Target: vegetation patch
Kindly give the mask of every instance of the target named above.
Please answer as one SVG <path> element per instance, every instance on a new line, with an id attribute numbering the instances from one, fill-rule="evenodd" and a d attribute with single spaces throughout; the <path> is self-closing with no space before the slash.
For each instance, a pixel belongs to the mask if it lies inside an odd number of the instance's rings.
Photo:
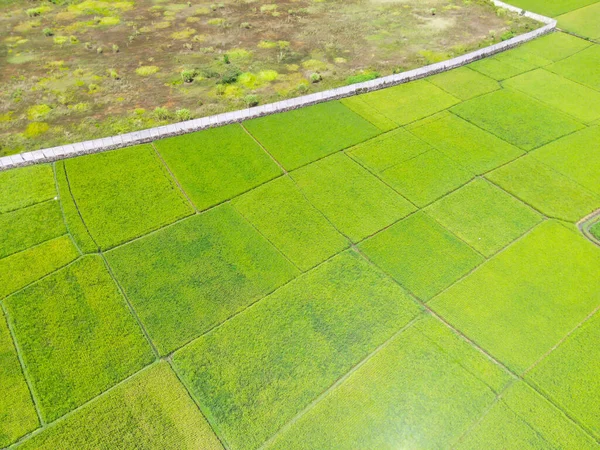
<path id="1" fill-rule="evenodd" d="M 415 317 L 420 308 L 401 288 L 354 252 L 347 251 L 283 287 L 256 305 L 174 355 L 174 363 L 186 384 L 198 398 L 202 398 L 206 413 L 212 417 L 228 443 L 240 449 L 256 448 L 367 355 Z M 248 359 L 244 356 L 250 353 L 255 357 Z"/>
<path id="2" fill-rule="evenodd" d="M 0 189 L 3 193 L 0 197 L 0 214 L 25 207 L 51 199 L 56 196 L 56 190 L 53 175 L 53 171 L 51 165 L 43 165 L 38 165 L 0 172 Z"/>
<path id="3" fill-rule="evenodd" d="M 428 300 L 483 262 L 484 258 L 463 242 L 432 219 L 423 213 L 419 212 L 387 229 L 376 236 L 360 244 L 359 247 L 367 256 L 371 260 L 394 278 L 399 283 L 424 302 Z"/>
<path id="4" fill-rule="evenodd" d="M 86 226 L 94 240 L 103 249 L 107 249 L 170 223 L 191 214 L 193 210 L 150 145 L 143 145 L 116 151 L 95 154 L 65 161 L 65 165 L 70 191 Z"/>
<path id="5" fill-rule="evenodd" d="M 366 103 L 370 105 L 376 110 L 399 125 L 404 125 L 426 117 L 448 108 L 460 102 L 459 100 L 426 80 L 421 80 L 410 83 L 401 85 L 384 90 L 377 91 L 362 95 L 360 98 Z"/>
<path id="6" fill-rule="evenodd" d="M 379 352 L 358 369 L 342 384 L 267 446 L 268 449 L 286 449 L 307 446 L 311 448 L 386 448 L 393 446 L 424 448 L 435 448 L 456 442 L 494 401 L 495 395 L 488 382 L 492 377 L 496 382 L 496 388 L 505 385 L 509 379 L 506 373 L 466 344 L 430 315 L 401 333 Z M 348 414 L 348 407 L 361 413 Z M 416 431 L 426 429 L 428 433 Z"/>
<path id="7" fill-rule="evenodd" d="M 540 14 L 553 17 L 566 13 L 572 10 L 578 9 L 595 2 L 598 0 L 559 0 L 550 2 L 543 0 L 513 0 L 513 5 L 518 6 L 529 11 L 534 11 Z"/>
<path id="8" fill-rule="evenodd" d="M 590 123 L 600 118 L 600 92 L 594 90 L 543 69 L 538 69 L 510 79 L 503 82 L 505 86 L 522 92 L 574 117 L 584 123 Z"/>
<path id="9" fill-rule="evenodd" d="M 219 450 L 223 447 L 200 412 L 167 363 L 161 362 L 148 368 L 86 405 L 76 412 L 29 439 L 18 448 L 31 449 L 50 450 L 63 447 L 91 450 L 101 447 L 130 447 L 159 448 L 167 450 L 190 450 L 200 448 L 208 450 Z"/>
<path id="10" fill-rule="evenodd" d="M 66 265 L 79 257 L 79 253 L 69 237 L 65 235 L 45 242 L 36 246 L 4 258 L 0 259 L 0 299 L 1 299 L 46 275 Z"/>
<path id="11" fill-rule="evenodd" d="M 497 81 L 469 68 L 465 66 L 459 68 L 438 74 L 431 77 L 427 80 L 452 95 L 464 101 L 469 99 L 475 97 L 500 89 L 500 87 Z"/>
<path id="12" fill-rule="evenodd" d="M 452 112 L 497 136 L 527 151 L 534 149 L 565 135 L 581 129 L 583 125 L 564 114 L 549 108 L 525 95 L 512 90 L 504 89 L 465 102 L 452 108 Z"/>
<path id="13" fill-rule="evenodd" d="M 409 214 L 415 210 L 414 206 L 359 165 L 343 154 L 336 154 L 295 171 L 290 174 L 311 203 L 328 218 L 337 229 L 355 243 L 377 232 Z"/>
<path id="14" fill-rule="evenodd" d="M 347 108 L 339 102 L 335 101 L 249 121 L 244 124 L 249 131 L 286 170 L 292 170 L 328 155 L 373 137 L 380 133 L 377 128 Z"/>
<path id="15" fill-rule="evenodd" d="M 224 205 L 202 215 L 196 216 L 108 253 L 107 258 L 117 277 L 161 354 L 167 354 L 217 325 L 296 276 L 298 272 L 282 255 L 229 205 Z"/>
<path id="16" fill-rule="evenodd" d="M 547 145 L 535 151 L 532 155 L 558 172 L 560 172 L 589 190 L 600 196 L 600 157 L 597 146 L 600 141 L 600 126 L 596 126 L 587 128 L 581 131 L 565 137 Z M 600 201 L 598 204 L 600 208 Z"/>
<path id="17" fill-rule="evenodd" d="M 521 236 L 540 222 L 542 218 L 537 212 L 510 195 L 486 181 L 477 180 L 443 198 L 426 209 L 426 213 L 481 253 L 488 257 L 497 252 Z"/>
<path id="18" fill-rule="evenodd" d="M 477 127 L 453 114 L 442 114 L 437 118 L 430 120 L 426 119 L 409 127 L 412 133 L 435 148 L 446 156 L 475 174 L 482 174 L 502 165 L 524 154 L 522 150 Z"/>
<path id="19" fill-rule="evenodd" d="M 596 270 L 600 262 L 600 252 L 575 230 L 555 221 L 545 221 L 526 236 L 431 301 L 430 306 L 452 324 L 513 370 L 522 373 L 544 355 L 596 308 L 600 285 Z M 485 291 L 485 299 L 480 296 Z"/>
<path id="20" fill-rule="evenodd" d="M 51 200 L 33 206 L 8 213 L 0 214 L 0 232 L 2 239 L 0 242 L 0 258 L 8 256 L 66 233 L 59 202 Z"/>
<path id="21" fill-rule="evenodd" d="M 600 45 L 592 45 L 592 46 L 570 57 L 557 62 L 547 68 L 547 69 L 564 77 L 592 88 L 600 91 L 600 74 L 596 69 L 600 63 Z"/>
<path id="22" fill-rule="evenodd" d="M 456 448 L 462 450 L 475 450 L 484 447 L 495 449 L 500 449 L 514 446 L 518 448 L 545 448 L 550 445 L 556 448 L 593 448 L 598 445 L 593 439 L 552 404 L 524 382 L 517 382 L 506 390 L 500 399 L 483 418 L 459 443 Z"/>
<path id="23" fill-rule="evenodd" d="M 18 439 L 39 426 L 39 422 L 36 412 L 17 354 L 4 314 L 0 312 L 0 388 L 2 392 L 0 399 L 0 440 L 0 446 L 7 447 Z"/>
<path id="24" fill-rule="evenodd" d="M 327 220 L 327 219 L 310 204 L 289 177 L 282 177 L 233 200 L 233 206 L 263 234 L 271 242 L 298 267 L 304 271 L 311 268 L 348 247 L 349 243 Z"/>
<path id="25" fill-rule="evenodd" d="M 160 154 L 198 210 L 204 210 L 249 190 L 282 174 L 281 170 L 240 125 L 231 125 L 177 137 L 160 140 L 154 143 Z"/>
<path id="26" fill-rule="evenodd" d="M 492 172 L 485 176 L 490 180 L 531 206 L 547 216 L 567 221 L 574 223 L 600 207 L 600 197 L 537 159 L 532 156 L 528 156 L 515 161 Z"/>
<path id="27" fill-rule="evenodd" d="M 100 257 L 87 256 L 68 267 L 9 297 L 4 301 L 10 322 L 14 330 L 45 421 L 52 421 L 86 402 L 151 362 L 153 358 L 152 351 Z"/>
<path id="28" fill-rule="evenodd" d="M 600 4 L 595 3 L 586 7 L 578 9 L 563 15 L 557 18 L 559 26 L 562 29 L 573 33 L 577 35 L 593 39 L 600 39 L 600 30 L 598 26 L 597 19 L 600 14 Z"/>
<path id="29" fill-rule="evenodd" d="M 575 54 L 593 45 L 591 42 L 576 37 L 566 33 L 555 32 L 526 43 L 521 47 L 524 50 L 554 62 L 559 61 Z"/>

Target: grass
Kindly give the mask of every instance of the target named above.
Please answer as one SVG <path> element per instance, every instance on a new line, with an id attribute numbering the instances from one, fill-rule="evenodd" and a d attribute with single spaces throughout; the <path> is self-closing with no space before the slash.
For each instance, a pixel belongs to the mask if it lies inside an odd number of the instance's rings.
<path id="1" fill-rule="evenodd" d="M 366 256 L 403 286 L 423 301 L 427 301 L 483 262 L 484 258 L 450 232 L 423 213 L 419 212 L 389 228 L 376 236 L 360 244 L 359 248 Z"/>
<path id="2" fill-rule="evenodd" d="M 59 272 L 11 296 L 4 300 L 9 322 L 13 328 L 45 422 L 52 421 L 90 400 L 108 388 L 150 363 L 153 359 L 152 351 L 100 257 L 88 256 Z"/>
<path id="3" fill-rule="evenodd" d="M 476 180 L 440 200 L 427 208 L 426 213 L 481 253 L 488 257 L 495 253 L 522 235 L 540 222 L 543 218 L 528 206 L 498 188 L 483 180 Z"/>
<path id="4" fill-rule="evenodd" d="M 3 194 L 0 197 L 0 214 L 6 213 L 11 211 L 33 205 L 56 197 L 56 191 L 52 169 L 51 165 L 37 165 L 9 171 L 0 172 L 0 190 Z"/>
<path id="5" fill-rule="evenodd" d="M 527 377 L 562 408 L 575 418 L 592 432 L 597 440 L 600 436 L 600 425 L 597 420 L 600 409 L 595 399 L 600 395 L 600 381 L 597 376 L 599 368 L 600 353 L 596 344 L 600 336 L 600 316 L 596 315 L 571 335 L 552 353 L 529 373 Z"/>
<path id="6" fill-rule="evenodd" d="M 600 242 L 600 222 L 598 222 L 590 227 L 590 231 L 593 236 Z"/>
<path id="7" fill-rule="evenodd" d="M 513 370 L 521 374 L 560 341 L 562 337 L 580 323 L 597 305 L 597 293 L 600 286 L 595 267 L 600 263 L 600 254 L 590 242 L 575 231 L 555 221 L 546 221 L 496 257 L 431 301 L 430 306 L 452 324 Z M 484 298 L 480 297 L 482 292 L 486 293 Z"/>
<path id="8" fill-rule="evenodd" d="M 118 279 L 161 355 L 165 355 L 219 324 L 296 276 L 299 272 L 283 256 L 229 205 L 223 205 L 209 212 L 189 219 L 108 253 L 107 258 Z"/>
<path id="9" fill-rule="evenodd" d="M 354 242 L 359 241 L 375 233 L 412 212 L 415 208 L 410 203 L 363 168 L 345 155 L 340 153 L 329 157 L 295 171 L 290 174 L 292 178 L 313 205 L 327 217 L 336 228 Z"/>
<path id="10" fill-rule="evenodd" d="M 339 102 L 330 102 L 249 121 L 243 124 L 249 131 L 284 168 L 289 171 L 373 137 L 381 132 L 378 128 L 349 109 Z M 319 116 L 319 120 L 313 119 Z"/>
<path id="11" fill-rule="evenodd" d="M 82 253 L 94 253 L 99 251 L 98 245 L 92 238 L 86 225 L 83 221 L 77 206 L 73 198 L 67 177 L 64 161 L 55 162 L 55 169 L 57 185 L 59 193 L 60 201 L 66 227 L 74 242 Z"/>
<path id="12" fill-rule="evenodd" d="M 600 30 L 597 23 L 597 18 L 600 13 L 600 4 L 595 3 L 588 6 L 565 14 L 558 17 L 558 25 L 560 28 L 577 35 L 597 40 L 600 39 Z"/>
<path id="13" fill-rule="evenodd" d="M 382 131 L 384 132 L 392 130 L 398 126 L 395 122 L 391 120 L 364 101 L 361 97 L 357 96 L 343 98 L 340 102 L 345 106 L 366 119 Z"/>
<path id="14" fill-rule="evenodd" d="M 583 127 L 580 123 L 561 113 L 551 109 L 523 94 L 506 89 L 479 97 L 460 104 L 453 108 L 452 112 L 502 139 L 527 151 L 543 145 Z"/>
<path id="15" fill-rule="evenodd" d="M 103 249 L 107 249 L 173 222 L 192 213 L 192 209 L 163 165 L 150 145 L 143 145 L 128 148 L 123 150 L 89 155 L 79 158 L 66 160 L 65 165 L 71 193 L 86 226 L 94 240 Z"/>
<path id="16" fill-rule="evenodd" d="M 282 171 L 260 147 L 238 124 L 212 129 L 177 137 L 160 140 L 154 144 L 172 172 L 180 182 L 184 190 L 199 210 L 204 210 L 249 190 L 280 175 Z"/>
<path id="17" fill-rule="evenodd" d="M 420 309 L 399 287 L 354 252 L 349 251 L 338 256 L 282 288 L 253 307 L 174 355 L 174 364 L 197 398 L 203 399 L 205 414 L 218 428 L 230 446 L 241 449 L 257 447 L 367 355 L 415 317 Z"/>
<path id="18" fill-rule="evenodd" d="M 501 81 L 552 63 L 552 61 L 541 56 L 536 52 L 530 52 L 524 47 L 519 47 L 514 49 L 498 54 L 493 57 L 483 59 L 475 62 L 469 65 L 470 68 L 497 81 Z"/>
<path id="19" fill-rule="evenodd" d="M 0 214 L 0 232 L 2 236 L 0 243 L 0 259 L 59 236 L 66 232 L 59 203 L 53 200 L 46 202 L 34 205 L 30 207 L 14 211 L 10 213 Z"/>
<path id="20" fill-rule="evenodd" d="M 488 179 L 547 216 L 571 222 L 576 222 L 597 209 L 600 204 L 600 197 L 543 163 L 533 155 L 517 160 L 486 175 Z M 568 203 L 564 199 L 569 199 Z"/>
<path id="21" fill-rule="evenodd" d="M 578 9 L 593 3 L 598 0 L 559 0 L 555 1 L 537 0 L 513 0 L 512 5 L 547 16 L 554 17 L 576 9 Z"/>
<path id="22" fill-rule="evenodd" d="M 6 447 L 24 435 L 38 427 L 39 423 L 35 408 L 25 379 L 22 370 L 4 314 L 0 314 L 0 389 L 2 393 L 0 400 L 0 446 Z"/>
<path id="23" fill-rule="evenodd" d="M 523 382 L 517 382 L 508 388 L 501 398 L 474 428 L 461 440 L 456 448 L 461 450 L 486 448 L 502 450 L 510 447 L 523 448 L 596 448 L 598 444 L 547 400 Z"/>
<path id="24" fill-rule="evenodd" d="M 288 258 L 298 267 L 304 271 L 313 267 L 348 247 L 349 243 L 305 198 L 289 177 L 282 177 L 258 188 L 242 196 L 235 199 L 232 203 L 237 210 Z"/>
<path id="25" fill-rule="evenodd" d="M 477 353 L 431 316 L 427 316 L 397 336 L 385 347 L 359 368 L 345 382 L 330 393 L 318 404 L 274 440 L 268 449 L 311 448 L 353 449 L 358 448 L 439 448 L 456 441 L 493 402 L 496 395 L 487 382 L 490 375 L 506 384 L 508 376 L 482 355 Z"/>
<path id="26" fill-rule="evenodd" d="M 208 450 L 222 449 L 222 446 L 167 363 L 161 362 L 146 369 L 104 395 L 96 399 L 63 420 L 47 428 L 27 441 L 19 449 L 42 449 L 71 448 L 86 449 L 111 448 L 156 448 L 177 450 L 202 448 Z"/>
<path id="27" fill-rule="evenodd" d="M 0 259 L 0 299 L 1 299 L 46 275 L 66 265 L 76 259 L 80 255 L 68 236 L 64 235 L 63 236 L 47 241 L 36 246 L 11 255 L 5 258 Z"/>
<path id="28" fill-rule="evenodd" d="M 447 93 L 431 83 L 424 80 L 408 83 L 387 89 L 364 94 L 358 98 L 374 109 L 399 125 L 404 125 L 437 113 L 459 103 L 458 99 Z M 368 111 L 364 111 L 365 116 L 369 121 L 371 115 Z"/>
<path id="29" fill-rule="evenodd" d="M 442 115 L 436 120 L 425 120 L 414 124 L 410 127 L 410 131 L 419 138 L 427 142 L 448 157 L 475 174 L 482 174 L 506 163 L 525 153 L 521 150 L 512 145 L 452 114 Z"/>
<path id="30" fill-rule="evenodd" d="M 427 80 L 462 101 L 501 89 L 497 81 L 469 68 L 465 66 L 432 76 Z"/>
<path id="31" fill-rule="evenodd" d="M 596 69 L 600 63 L 600 45 L 594 45 L 566 59 L 559 61 L 547 68 L 557 74 L 574 81 L 600 91 L 600 74 Z"/>
<path id="32" fill-rule="evenodd" d="M 570 115 L 581 122 L 590 123 L 600 119 L 600 92 L 596 91 L 543 69 L 538 69 L 510 79 L 503 82 L 505 86 L 522 92 L 554 108 Z"/>
<path id="33" fill-rule="evenodd" d="M 565 33 L 555 32 L 521 45 L 523 50 L 542 57 L 553 62 L 559 61 L 575 54 L 591 46 L 590 42 Z"/>
<path id="34" fill-rule="evenodd" d="M 533 153 L 534 157 L 588 189 L 596 194 L 600 197 L 600 180 L 598 176 L 600 172 L 600 156 L 597 151 L 597 144 L 600 139 L 600 126 L 595 126 L 583 130 L 549 144 L 537 150 Z M 596 206 L 600 207 L 600 201 L 598 201 Z"/>

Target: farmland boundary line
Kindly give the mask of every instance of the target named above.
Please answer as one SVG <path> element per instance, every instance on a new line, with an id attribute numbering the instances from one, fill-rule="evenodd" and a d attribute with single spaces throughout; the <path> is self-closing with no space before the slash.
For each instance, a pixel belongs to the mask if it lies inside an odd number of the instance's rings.
<path id="1" fill-rule="evenodd" d="M 544 24 L 535 30 L 449 60 L 429 65 L 398 74 L 391 75 L 373 80 L 333 89 L 291 99 L 240 110 L 119 135 L 80 142 L 13 155 L 0 157 L 0 171 L 34 164 L 55 161 L 86 154 L 97 153 L 154 141 L 158 139 L 180 135 L 233 123 L 240 123 L 246 120 L 348 97 L 402 84 L 456 68 L 516 47 L 524 43 L 554 31 L 557 26 L 557 21 L 551 18 L 523 10 L 498 0 L 492 0 L 495 6 L 511 11 Z"/>

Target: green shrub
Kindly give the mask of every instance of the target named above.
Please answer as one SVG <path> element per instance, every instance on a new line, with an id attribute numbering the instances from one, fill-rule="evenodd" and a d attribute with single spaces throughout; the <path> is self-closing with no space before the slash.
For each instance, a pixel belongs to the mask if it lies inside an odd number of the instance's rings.
<path id="1" fill-rule="evenodd" d="M 180 121 L 184 121 L 191 120 L 192 118 L 191 112 L 187 109 L 177 109 L 175 113 L 176 118 Z"/>
<path id="2" fill-rule="evenodd" d="M 312 73 L 310 77 L 310 81 L 313 83 L 317 83 L 321 81 L 322 81 L 322 75 L 318 73 Z"/>
<path id="3" fill-rule="evenodd" d="M 258 105 L 259 103 L 259 99 L 257 95 L 251 94 L 252 95 L 247 95 L 244 100 L 248 106 L 249 107 L 253 107 Z"/>
<path id="4" fill-rule="evenodd" d="M 192 83 L 197 75 L 197 71 L 194 69 L 185 69 L 181 71 L 181 77 L 184 82 L 188 83 Z"/>
<path id="5" fill-rule="evenodd" d="M 167 120 L 171 118 L 172 116 L 170 112 L 167 108 L 161 107 L 156 107 L 153 112 L 155 116 L 158 120 Z"/>
<path id="6" fill-rule="evenodd" d="M 227 69 L 223 75 L 222 75 L 220 80 L 219 83 L 222 84 L 231 84 L 236 82 L 239 76 L 242 73 L 240 69 L 236 67 L 230 67 L 232 68 Z"/>
<path id="7" fill-rule="evenodd" d="M 55 36 L 54 35 L 54 31 L 50 28 L 44 28 L 43 30 L 43 34 L 47 37 Z"/>
<path id="8" fill-rule="evenodd" d="M 152 75 L 156 73 L 160 70 L 160 68 L 156 66 L 141 66 L 136 69 L 136 74 L 137 74 L 141 76 L 148 76 Z"/>
<path id="9" fill-rule="evenodd" d="M 113 43 L 112 48 L 113 53 L 118 53 L 120 50 L 119 46 L 115 44 L 114 45 Z"/>

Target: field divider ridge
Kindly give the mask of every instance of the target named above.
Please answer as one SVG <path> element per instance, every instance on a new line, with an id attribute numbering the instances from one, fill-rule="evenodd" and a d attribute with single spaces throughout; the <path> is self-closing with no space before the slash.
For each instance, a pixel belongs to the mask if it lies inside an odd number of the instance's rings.
<path id="1" fill-rule="evenodd" d="M 277 102 L 244 109 L 128 133 L 18 154 L 0 157 L 0 171 L 35 164 L 55 161 L 86 154 L 97 153 L 140 144 L 152 142 L 156 140 L 234 123 L 240 123 L 247 120 L 286 111 L 374 91 L 402 84 L 456 68 L 516 47 L 555 30 L 557 26 L 557 20 L 517 8 L 498 0 L 491 0 L 497 7 L 506 9 L 544 24 L 543 26 L 535 30 L 469 53 L 444 61 L 408 71 L 383 77 L 373 80 L 328 90 Z"/>

